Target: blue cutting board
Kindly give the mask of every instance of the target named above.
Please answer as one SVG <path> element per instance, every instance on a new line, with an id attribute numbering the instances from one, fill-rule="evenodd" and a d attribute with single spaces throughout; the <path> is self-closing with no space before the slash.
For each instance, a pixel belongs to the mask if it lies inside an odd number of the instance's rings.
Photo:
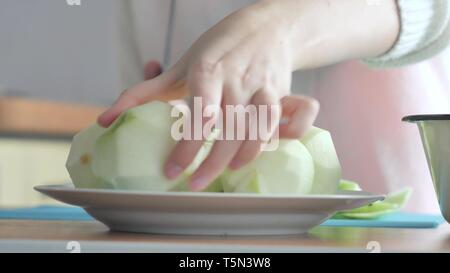
<path id="1" fill-rule="evenodd" d="M 330 219 L 324 222 L 321 226 L 340 227 L 358 227 L 411 228 L 435 228 L 446 221 L 444 219 L 441 215 L 425 214 L 399 212 L 395 212 L 376 219 L 368 220 L 346 219 Z M 81 208 L 77 207 L 59 206 L 38 206 L 40 207 L 13 209 L 0 209 L 0 219 L 40 220 L 52 220 L 75 221 L 88 221 L 95 220 Z"/>

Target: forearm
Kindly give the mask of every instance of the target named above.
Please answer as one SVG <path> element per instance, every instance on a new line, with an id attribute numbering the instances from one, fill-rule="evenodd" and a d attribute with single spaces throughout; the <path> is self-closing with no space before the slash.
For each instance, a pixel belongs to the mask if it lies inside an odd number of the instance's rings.
<path id="1" fill-rule="evenodd" d="M 319 67 L 339 62 L 345 60 L 366 58 L 380 55 L 389 50 L 394 44 L 398 36 L 400 25 L 396 0 L 263 0 L 254 5 L 251 9 L 262 12 L 262 17 L 269 19 L 282 28 L 287 29 L 286 38 L 291 45 L 293 60 L 292 66 L 294 70 Z"/>

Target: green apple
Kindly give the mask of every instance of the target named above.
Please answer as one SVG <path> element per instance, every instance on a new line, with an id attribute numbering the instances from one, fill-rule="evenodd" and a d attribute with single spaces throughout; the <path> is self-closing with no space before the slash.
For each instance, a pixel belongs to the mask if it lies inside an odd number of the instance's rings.
<path id="1" fill-rule="evenodd" d="M 95 176 L 92 170 L 92 164 L 94 145 L 97 139 L 107 130 L 95 124 L 75 135 L 74 137 L 66 164 L 66 167 L 73 182 L 75 187 L 80 188 L 112 188 L 112 184 L 111 184 L 105 180 Z"/>
<path id="2" fill-rule="evenodd" d="M 218 178 L 217 178 L 206 187 L 205 189 L 201 190 L 201 192 L 223 192 L 223 190 L 222 181 Z M 189 187 L 188 186 L 188 180 L 186 180 L 182 183 L 180 183 L 178 184 L 169 191 L 178 192 L 183 192 L 190 191 Z"/>
<path id="3" fill-rule="evenodd" d="M 123 114 L 95 141 L 92 166 L 93 173 L 98 177 L 111 183 L 114 189 L 154 191 L 168 191 L 186 181 L 189 175 L 193 172 L 206 156 L 206 152 L 198 154 L 204 158 L 197 158 L 191 166 L 174 181 L 169 180 L 163 173 L 163 166 L 169 154 L 177 143 L 171 135 L 171 128 L 177 119 L 171 116 L 172 106 L 164 102 L 155 101 L 130 109 Z"/>
<path id="4" fill-rule="evenodd" d="M 198 153 L 194 160 L 185 172 L 189 175 L 193 173 L 207 156 L 212 148 L 214 141 L 217 135 L 217 131 L 214 131 L 205 143 L 201 148 Z M 218 178 L 212 182 L 209 186 L 202 190 L 202 192 L 223 192 L 222 181 Z M 190 191 L 188 185 L 188 179 L 184 179 L 181 183 L 179 183 L 174 187 L 169 190 L 174 191 L 180 192 L 185 191 Z"/>
<path id="5" fill-rule="evenodd" d="M 314 163 L 312 158 L 308 151 L 303 144 L 296 140 L 280 140 L 278 148 L 273 151 L 264 151 L 254 160 L 241 168 L 237 170 L 226 170 L 220 177 L 225 192 L 255 193 L 276 194 L 306 194 L 310 192 L 314 178 Z"/>
<path id="6" fill-rule="evenodd" d="M 257 171 L 256 170 L 250 173 L 249 174 L 249 179 L 245 180 L 247 182 L 241 183 L 239 183 L 234 190 L 235 192 L 246 193 L 260 193 L 264 191 L 261 187 L 262 183 L 259 181 L 263 181 Z"/>
<path id="7" fill-rule="evenodd" d="M 339 190 L 352 191 L 360 191 L 362 190 L 358 184 L 357 182 L 341 179 L 338 186 Z"/>
<path id="8" fill-rule="evenodd" d="M 209 145 L 205 145 L 197 155 L 192 164 L 174 181 L 168 181 L 163 172 L 163 165 L 171 151 L 177 143 L 171 136 L 171 128 L 177 118 L 171 117 L 172 106 L 167 103 L 155 101 L 131 109 L 122 114 L 109 128 L 105 129 L 95 124 L 79 133 L 74 138 L 66 165 L 75 187 L 80 188 L 102 188 L 132 190 L 161 191 L 169 191 L 187 183 L 188 178 L 197 168 L 208 154 L 212 144 L 211 140 L 206 141 Z M 208 190 L 220 190 L 221 184 L 217 183 L 211 186 Z"/>
<path id="9" fill-rule="evenodd" d="M 337 192 L 338 187 L 341 176 L 341 167 L 332 139 L 331 134 L 327 131 L 316 127 L 312 127 L 300 140 L 309 152 L 313 159 L 315 171 L 314 176 L 314 181 L 312 186 L 311 193 L 316 194 L 333 194 Z"/>

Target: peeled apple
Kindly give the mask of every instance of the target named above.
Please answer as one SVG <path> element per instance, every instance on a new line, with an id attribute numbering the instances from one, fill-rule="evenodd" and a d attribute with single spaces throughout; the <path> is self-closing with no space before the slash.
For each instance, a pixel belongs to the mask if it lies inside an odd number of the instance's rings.
<path id="1" fill-rule="evenodd" d="M 280 140 L 278 148 L 273 151 L 264 151 L 254 160 L 238 170 L 227 170 L 220 178 L 223 184 L 223 187 L 226 192 L 257 193 L 279 194 L 287 193 L 306 194 L 311 191 L 315 173 L 313 159 L 308 151 L 302 143 L 297 140 Z"/>
<path id="2" fill-rule="evenodd" d="M 188 183 L 190 175 L 197 169 L 209 153 L 214 141 L 214 136 L 206 141 L 189 167 L 174 181 L 168 181 L 163 172 L 163 165 L 176 143 L 171 134 L 171 128 L 177 118 L 171 117 L 172 106 L 166 102 L 155 101 L 130 109 L 119 116 L 117 120 L 108 128 L 103 128 L 95 124 L 77 134 L 74 138 L 66 165 L 75 187 L 80 188 L 87 188 L 156 191 L 189 191 Z M 304 194 L 313 193 L 326 194 L 335 193 L 341 176 L 341 169 L 331 137 L 327 131 L 314 127 L 300 140 L 279 140 L 279 147 L 274 151 L 264 151 L 254 160 L 238 170 L 227 170 L 204 190 L 211 192 L 233 192 L 274 194 L 285 193 Z M 215 131 L 212 135 L 218 135 Z"/>
<path id="3" fill-rule="evenodd" d="M 337 192 L 340 179 L 341 179 L 341 167 L 329 132 L 313 126 L 300 141 L 296 140 L 280 140 L 278 149 L 274 151 L 265 151 L 257 158 L 252 162 L 238 170 L 228 170 L 219 178 L 222 180 L 224 191 L 229 192 L 256 193 L 282 193 L 305 194 L 333 194 Z"/>
<path id="4" fill-rule="evenodd" d="M 312 127 L 300 140 L 305 146 L 313 158 L 315 172 L 313 185 L 311 191 L 314 194 L 333 194 L 337 192 L 339 183 L 341 178 L 341 167 L 332 139 L 331 134 L 327 131 L 316 127 Z"/>
<path id="5" fill-rule="evenodd" d="M 171 115 L 172 106 L 164 102 L 155 101 L 131 109 L 122 114 L 109 128 L 105 129 L 95 125 L 77 134 L 74 138 L 67 164 L 67 168 L 75 186 L 79 188 L 107 188 L 129 190 L 162 191 L 169 191 L 175 189 L 187 181 L 188 177 L 200 164 L 210 151 L 208 146 L 202 147 L 194 161 L 176 181 L 168 181 L 163 172 L 163 165 L 176 142 L 171 136 L 171 127 L 175 120 Z"/>
<path id="6" fill-rule="evenodd" d="M 353 181 L 341 179 L 339 184 L 338 189 L 344 191 L 362 191 L 362 190 L 359 185 L 359 184 Z"/>
<path id="7" fill-rule="evenodd" d="M 95 124 L 75 135 L 74 137 L 66 164 L 69 174 L 74 184 L 78 188 L 113 188 L 113 185 L 102 179 L 94 175 L 92 168 L 93 153 L 95 141 L 107 130 Z"/>

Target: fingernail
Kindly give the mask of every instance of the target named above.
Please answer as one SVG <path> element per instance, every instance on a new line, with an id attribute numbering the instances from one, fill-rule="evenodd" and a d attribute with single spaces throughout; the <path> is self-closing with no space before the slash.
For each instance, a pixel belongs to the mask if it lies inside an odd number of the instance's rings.
<path id="1" fill-rule="evenodd" d="M 233 170 L 239 169 L 243 164 L 244 162 L 242 160 L 238 159 L 233 159 L 229 165 L 228 167 Z"/>
<path id="2" fill-rule="evenodd" d="M 198 191 L 202 190 L 207 186 L 208 182 L 208 180 L 207 179 L 203 177 L 198 177 L 200 178 L 196 178 L 192 179 L 189 185 L 190 190 L 194 191 Z"/>
<path id="3" fill-rule="evenodd" d="M 174 179 L 180 175 L 183 170 L 183 168 L 176 164 L 171 162 L 172 163 L 168 163 L 166 169 L 166 176 L 170 179 Z"/>

